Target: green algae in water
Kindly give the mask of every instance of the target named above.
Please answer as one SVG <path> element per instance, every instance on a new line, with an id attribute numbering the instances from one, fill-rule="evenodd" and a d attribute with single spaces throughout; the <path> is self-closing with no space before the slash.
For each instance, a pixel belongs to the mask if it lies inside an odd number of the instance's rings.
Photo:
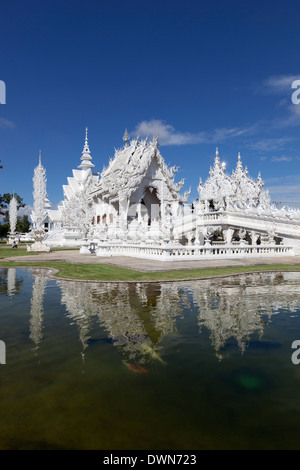
<path id="1" fill-rule="evenodd" d="M 252 375 L 246 374 L 242 375 L 240 375 L 237 380 L 240 385 L 246 389 L 251 390 L 253 390 L 258 389 L 262 387 L 262 380 L 258 377 Z"/>

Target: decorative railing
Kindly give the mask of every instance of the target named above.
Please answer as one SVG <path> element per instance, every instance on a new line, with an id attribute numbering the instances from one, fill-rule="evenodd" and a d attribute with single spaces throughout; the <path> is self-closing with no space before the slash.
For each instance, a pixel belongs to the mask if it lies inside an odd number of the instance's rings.
<path id="1" fill-rule="evenodd" d="M 110 245 L 98 245 L 95 251 L 97 256 L 128 256 L 153 259 L 164 261 L 175 261 L 192 259 L 197 260 L 203 259 L 224 258 L 239 258 L 250 257 L 273 256 L 282 256 L 293 255 L 293 247 L 282 245 L 246 245 L 202 246 L 153 246 L 129 245 Z"/>
<path id="2" fill-rule="evenodd" d="M 280 236 L 284 236 L 300 238 L 300 220 L 287 217 L 280 217 L 279 213 L 277 218 L 274 214 L 265 213 L 260 215 L 255 213 L 250 213 L 241 210 L 239 211 L 225 211 L 202 213 L 195 212 L 185 216 L 174 223 L 174 233 L 178 233 L 185 234 L 192 231 L 197 227 L 200 231 L 203 227 L 208 226 L 212 227 L 225 225 L 237 228 L 243 228 L 247 230 L 253 230 L 262 233 L 272 230 L 276 232 Z"/>

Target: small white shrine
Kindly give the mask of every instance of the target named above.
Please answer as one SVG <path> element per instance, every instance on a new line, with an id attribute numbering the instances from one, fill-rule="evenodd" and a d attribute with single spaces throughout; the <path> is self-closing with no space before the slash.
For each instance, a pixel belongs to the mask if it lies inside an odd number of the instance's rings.
<path id="1" fill-rule="evenodd" d="M 217 149 L 214 163 L 205 182 L 200 179 L 198 190 L 199 197 L 193 205 L 186 203 L 191 190 L 181 193 L 185 180 L 175 181 L 178 168 L 168 166 L 161 155 L 157 137 L 150 140 L 130 139 L 126 130 L 123 138 L 124 146 L 118 149 L 100 174 L 95 172 L 89 147 L 87 130 L 80 164 L 63 187 L 64 199 L 55 211 L 48 206 L 45 218 L 48 224 L 44 242 L 49 246 L 79 246 L 81 253 L 102 256 L 130 256 L 155 259 L 163 261 L 262 256 L 276 256 L 300 254 L 300 211 L 286 207 L 280 209 L 273 205 L 260 175 L 254 180 L 243 166 L 239 153 L 236 166 L 231 175 L 227 173 L 225 164 L 221 162 Z"/>

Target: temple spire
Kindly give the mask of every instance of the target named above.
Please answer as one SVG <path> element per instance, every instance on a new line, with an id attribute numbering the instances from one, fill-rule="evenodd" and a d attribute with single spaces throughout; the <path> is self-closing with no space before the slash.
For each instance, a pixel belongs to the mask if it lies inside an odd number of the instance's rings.
<path id="1" fill-rule="evenodd" d="M 216 165 L 220 165 L 220 161 L 218 147 L 216 149 L 215 163 Z"/>
<path id="2" fill-rule="evenodd" d="M 126 128 L 123 136 L 123 140 L 126 147 L 129 141 L 129 136 L 127 130 Z"/>
<path id="3" fill-rule="evenodd" d="M 77 167 L 84 170 L 94 168 L 94 166 L 91 162 L 92 158 L 90 154 L 90 151 L 88 143 L 88 129 L 86 126 L 85 133 L 85 141 L 81 158 L 81 164 Z"/>
<path id="4" fill-rule="evenodd" d="M 243 171 L 243 167 L 241 157 L 240 152 L 238 152 L 238 159 L 236 167 L 236 171 L 240 171 L 241 172 Z"/>

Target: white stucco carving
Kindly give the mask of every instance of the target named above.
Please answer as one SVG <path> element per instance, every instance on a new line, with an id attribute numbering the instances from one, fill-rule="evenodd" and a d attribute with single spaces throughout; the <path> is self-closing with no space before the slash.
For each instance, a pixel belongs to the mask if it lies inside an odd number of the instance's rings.
<path id="1" fill-rule="evenodd" d="M 10 202 L 9 207 L 9 219 L 10 231 L 10 235 L 12 236 L 15 234 L 17 221 L 17 212 L 18 210 L 17 205 L 17 201 L 14 195 Z"/>
<path id="2" fill-rule="evenodd" d="M 192 207 L 187 202 L 191 190 L 181 193 L 185 180 L 175 182 L 178 167 L 167 165 L 160 152 L 157 138 L 140 140 L 139 138 L 130 139 L 126 130 L 123 137 L 124 145 L 118 149 L 100 174 L 94 173 L 86 129 L 86 135 L 80 165 L 63 187 L 64 199 L 57 210 L 47 209 L 47 215 L 52 226 L 46 238 L 48 244 L 54 246 L 81 245 L 80 253 L 92 253 L 101 256 L 123 255 L 136 256 L 163 260 L 190 259 L 219 256 L 226 257 L 281 255 L 300 253 L 300 211 L 286 207 L 278 208 L 273 204 L 259 173 L 256 180 L 250 177 L 247 168 L 243 166 L 240 154 L 238 154 L 236 168 L 229 175 L 217 149 L 214 163 L 205 182 L 200 179 L 198 190 L 199 197 Z"/>
<path id="3" fill-rule="evenodd" d="M 49 206 L 49 202 L 47 197 L 46 186 L 47 179 L 46 178 L 46 171 L 41 162 L 41 151 L 39 157 L 39 162 L 38 166 L 34 169 L 33 184 L 33 198 L 34 202 L 33 207 L 33 211 L 31 217 L 33 223 L 33 227 L 32 231 L 35 242 L 31 245 L 27 245 L 27 251 L 49 251 L 49 247 L 42 242 L 45 236 L 44 221 L 47 216 L 47 209 Z"/>

